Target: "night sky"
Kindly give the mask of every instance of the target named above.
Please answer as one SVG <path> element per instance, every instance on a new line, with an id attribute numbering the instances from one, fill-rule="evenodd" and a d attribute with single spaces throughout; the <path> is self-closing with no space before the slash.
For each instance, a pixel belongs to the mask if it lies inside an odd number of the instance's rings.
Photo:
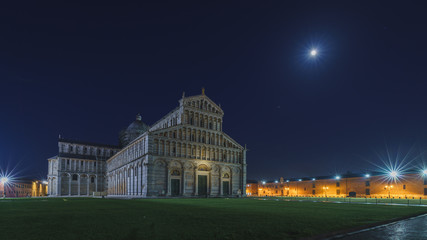
<path id="1" fill-rule="evenodd" d="M 47 159 L 57 154 L 58 134 L 65 138 L 109 144 L 118 144 L 118 131 L 130 125 L 138 112 L 142 114 L 144 122 L 150 125 L 177 106 L 184 90 L 187 95 L 200 95 L 202 86 L 206 88 L 206 95 L 222 106 L 224 113 L 224 131 L 242 145 L 247 144 L 248 179 L 270 179 L 324 175 L 375 170 L 373 163 L 381 164 L 380 155 L 388 149 L 394 154 L 417 154 L 427 150 L 427 8 L 404 0 L 400 4 L 351 1 L 328 2 L 324 1 L 293 1 L 302 3 L 298 5 L 276 1 L 209 3 L 202 1 L 191 4 L 179 1 L 163 2 L 156 5 L 124 5 L 82 6 L 74 5 L 52 6 L 24 5 L 0 9 L 0 165 L 3 169 L 16 166 L 20 176 L 45 178 L 47 173 Z M 317 48 L 320 54 L 314 58 L 308 58 L 311 47 Z M 414 165 L 420 165 L 421 157 L 414 160 Z"/>

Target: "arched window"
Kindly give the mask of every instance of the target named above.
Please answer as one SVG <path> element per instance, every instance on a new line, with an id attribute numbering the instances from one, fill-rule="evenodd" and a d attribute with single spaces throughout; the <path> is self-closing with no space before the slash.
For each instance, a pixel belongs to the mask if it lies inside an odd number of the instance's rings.
<path id="1" fill-rule="evenodd" d="M 92 175 L 91 179 L 91 183 L 94 183 L 95 181 L 95 179 Z"/>
<path id="2" fill-rule="evenodd" d="M 201 164 L 198 168 L 199 171 L 208 171 L 208 166 L 204 164 Z"/>
<path id="3" fill-rule="evenodd" d="M 78 175 L 77 174 L 73 174 L 72 179 L 73 181 L 77 181 L 78 179 Z"/>
<path id="4" fill-rule="evenodd" d="M 171 174 L 173 176 L 180 176 L 180 172 L 177 170 L 173 170 Z"/>
<path id="5" fill-rule="evenodd" d="M 225 173 L 223 176 L 223 178 L 229 178 L 230 177 L 228 173 Z"/>

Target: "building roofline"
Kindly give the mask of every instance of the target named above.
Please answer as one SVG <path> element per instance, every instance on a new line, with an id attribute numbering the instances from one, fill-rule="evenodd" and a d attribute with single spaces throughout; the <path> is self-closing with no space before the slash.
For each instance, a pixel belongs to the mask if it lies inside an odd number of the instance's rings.
<path id="1" fill-rule="evenodd" d="M 319 176 L 311 177 L 291 178 L 284 178 L 284 181 L 295 182 L 300 180 L 303 181 L 312 181 L 313 179 L 318 180 L 334 180 L 334 179 L 338 180 L 351 178 L 366 177 L 366 174 L 369 174 L 369 177 L 378 176 L 383 176 L 387 175 L 387 174 L 383 172 L 379 172 L 371 171 L 373 172 L 359 173 L 353 173 L 341 174 L 331 175 Z M 400 174 L 403 175 L 413 174 L 417 174 L 421 171 L 414 170 L 416 169 L 412 169 Z M 278 180 L 265 180 L 266 183 L 276 183 L 274 182 Z M 336 179 L 337 176 L 339 176 L 339 179 Z"/>
<path id="2" fill-rule="evenodd" d="M 85 141 L 75 140 L 61 138 L 57 141 L 63 143 L 70 143 L 74 144 L 87 145 L 101 147 L 112 148 L 116 149 L 120 149 L 121 148 L 117 145 L 102 144 L 98 143 L 89 142 Z"/>

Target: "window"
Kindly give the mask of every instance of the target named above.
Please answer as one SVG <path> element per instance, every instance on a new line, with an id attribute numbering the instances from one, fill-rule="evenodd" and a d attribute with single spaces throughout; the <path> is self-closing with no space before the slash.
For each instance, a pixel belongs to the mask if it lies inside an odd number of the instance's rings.
<path id="1" fill-rule="evenodd" d="M 340 190 L 338 188 L 336 191 L 337 196 L 338 195 L 340 195 Z"/>
<path id="2" fill-rule="evenodd" d="M 69 148 L 69 152 L 73 152 L 73 146 L 70 146 Z"/>
<path id="3" fill-rule="evenodd" d="M 370 181 L 366 181 L 365 184 L 365 186 L 368 186 L 366 187 L 370 186 Z"/>
<path id="4" fill-rule="evenodd" d="M 70 165 L 70 161 L 71 160 L 67 159 L 67 165 Z"/>
<path id="5" fill-rule="evenodd" d="M 72 177 L 73 182 L 74 181 L 77 181 L 78 177 L 77 173 L 76 175 L 75 173 Z"/>
<path id="6" fill-rule="evenodd" d="M 403 185 L 403 189 L 406 189 L 406 185 Z"/>
<path id="7" fill-rule="evenodd" d="M 312 188 L 315 188 L 315 183 L 313 183 L 312 186 Z"/>
<path id="8" fill-rule="evenodd" d="M 306 187 L 304 187 L 304 191 L 306 191 Z"/>
<path id="9" fill-rule="evenodd" d="M 91 183 L 94 183 L 95 182 L 95 178 L 93 177 L 91 177 Z"/>
<path id="10" fill-rule="evenodd" d="M 96 162 L 94 162 L 94 167 L 96 167 Z"/>
<path id="11" fill-rule="evenodd" d="M 427 185 L 427 177 L 424 177 L 424 185 Z"/>
<path id="12" fill-rule="evenodd" d="M 83 166 L 83 161 L 81 161 L 81 166 Z"/>
<path id="13" fill-rule="evenodd" d="M 340 187 L 340 182 L 336 182 L 336 187 Z"/>
<path id="14" fill-rule="evenodd" d="M 427 188 L 424 188 L 424 195 L 427 195 Z"/>
<path id="15" fill-rule="evenodd" d="M 315 190 L 312 190 L 312 195 L 315 195 Z"/>
<path id="16" fill-rule="evenodd" d="M 85 146 L 83 149 L 83 153 L 86 154 L 87 152 L 87 148 Z"/>
<path id="17" fill-rule="evenodd" d="M 366 195 L 370 195 L 370 189 L 366 189 L 365 192 Z"/>

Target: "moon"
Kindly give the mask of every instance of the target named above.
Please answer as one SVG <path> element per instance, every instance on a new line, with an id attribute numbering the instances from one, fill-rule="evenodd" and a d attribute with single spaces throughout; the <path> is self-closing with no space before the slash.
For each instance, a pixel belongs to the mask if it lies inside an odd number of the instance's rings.
<path id="1" fill-rule="evenodd" d="M 310 52 L 310 56 L 314 57 L 318 54 L 317 49 L 312 49 Z"/>

